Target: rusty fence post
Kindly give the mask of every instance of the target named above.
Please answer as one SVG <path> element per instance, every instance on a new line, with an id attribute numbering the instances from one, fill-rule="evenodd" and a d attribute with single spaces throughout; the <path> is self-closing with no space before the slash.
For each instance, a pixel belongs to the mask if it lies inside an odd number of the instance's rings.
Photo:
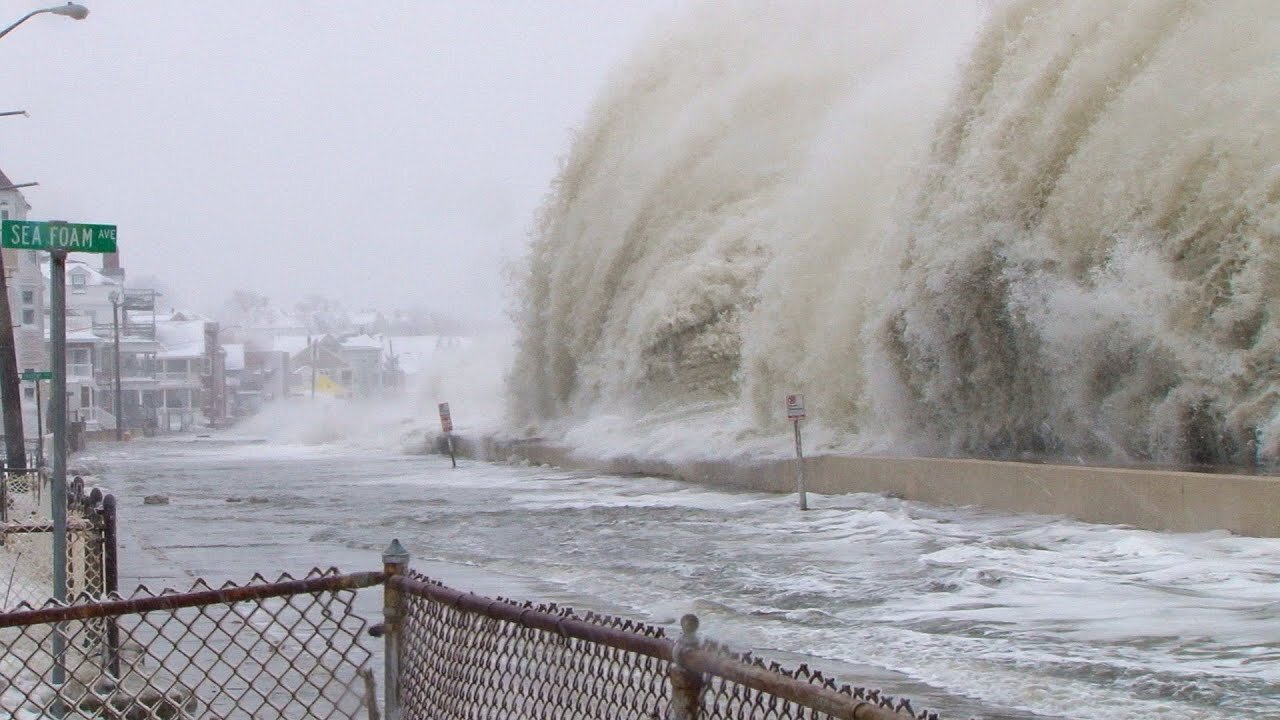
<path id="1" fill-rule="evenodd" d="M 672 699 L 669 720 L 701 720 L 704 683 L 702 674 L 684 667 L 681 663 L 681 656 L 686 650 L 698 648 L 699 643 L 697 632 L 700 622 L 695 614 L 685 614 L 681 619 L 681 635 L 672 649 L 672 662 L 668 670 L 668 677 L 671 687 L 671 695 Z"/>
<path id="2" fill-rule="evenodd" d="M 104 596 L 119 595 L 117 516 L 117 504 L 113 494 L 107 494 L 102 500 L 102 512 L 103 524 L 101 536 L 102 542 Z M 107 625 L 106 661 L 109 672 L 114 677 L 120 677 L 119 630 L 116 617 L 112 616 L 106 619 Z"/>
<path id="3" fill-rule="evenodd" d="M 101 599 L 105 594 L 106 583 L 105 572 L 105 516 L 102 505 L 103 495 L 99 488 L 93 488 L 88 497 L 88 502 L 83 511 L 83 516 L 88 522 L 84 549 L 85 591 L 96 599 Z"/>
<path id="4" fill-rule="evenodd" d="M 384 584 L 384 671 L 385 715 L 387 720 L 400 720 L 400 694 L 399 689 L 402 633 L 402 622 L 404 615 L 404 604 L 401 591 L 390 582 L 393 577 L 406 574 L 410 557 L 408 552 L 397 538 L 393 540 L 384 552 L 382 557 L 387 580 Z"/>

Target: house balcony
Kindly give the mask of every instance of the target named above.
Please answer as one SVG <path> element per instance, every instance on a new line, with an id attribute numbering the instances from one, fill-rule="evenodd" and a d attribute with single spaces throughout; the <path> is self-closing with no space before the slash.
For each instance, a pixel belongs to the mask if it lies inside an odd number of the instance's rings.
<path id="1" fill-rule="evenodd" d="M 68 363 L 66 367 L 68 378 L 86 379 L 94 379 L 96 376 L 94 370 L 94 365 L 91 363 Z"/>
<path id="2" fill-rule="evenodd" d="M 121 379 L 122 384 L 155 383 L 157 378 L 156 373 L 139 370 L 127 370 L 122 372 Z M 94 376 L 96 381 L 100 387 L 111 387 L 114 383 L 114 374 L 110 371 L 98 371 Z"/>
<path id="3" fill-rule="evenodd" d="M 203 382 L 202 375 L 196 372 L 184 371 L 160 371 L 155 373 L 155 379 L 162 383 L 169 384 L 198 385 Z"/>

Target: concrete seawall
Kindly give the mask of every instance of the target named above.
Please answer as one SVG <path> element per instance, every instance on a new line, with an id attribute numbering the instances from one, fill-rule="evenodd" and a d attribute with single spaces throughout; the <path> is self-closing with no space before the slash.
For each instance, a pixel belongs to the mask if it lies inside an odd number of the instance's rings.
<path id="1" fill-rule="evenodd" d="M 1002 511 L 1062 515 L 1089 522 L 1128 525 L 1149 530 L 1198 531 L 1222 529 L 1247 536 L 1280 537 L 1280 478 L 1272 477 L 1140 469 L 1069 466 L 981 460 L 821 455 L 806 459 L 807 486 L 810 492 L 829 494 L 870 492 L 941 505 L 959 506 L 974 505 Z M 679 478 L 696 483 L 762 492 L 794 492 L 795 461 L 774 460 L 746 464 L 730 461 L 673 462 L 638 458 L 597 459 L 576 455 L 568 448 L 547 443 L 461 440 L 459 451 L 476 458 L 500 461 L 513 460 L 614 474 L 641 474 Z"/>

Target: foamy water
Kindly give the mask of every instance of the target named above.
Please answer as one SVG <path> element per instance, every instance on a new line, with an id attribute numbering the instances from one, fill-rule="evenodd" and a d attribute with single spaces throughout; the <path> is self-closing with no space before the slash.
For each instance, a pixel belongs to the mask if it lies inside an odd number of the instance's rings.
<path id="1" fill-rule="evenodd" d="M 1274 359 L 1280 349 L 1274 318 L 1280 281 L 1276 188 L 1280 150 L 1273 105 L 1280 88 L 1273 60 L 1280 37 L 1280 5 L 1270 0 L 1192 0 L 849 1 L 703 2 L 654 33 L 612 77 L 579 130 L 536 231 L 521 295 L 519 354 L 512 383 L 517 431 L 543 435 L 574 433 L 601 446 L 662 454 L 671 448 L 670 424 L 650 419 L 702 415 L 682 452 L 737 453 L 782 430 L 782 395 L 805 392 L 815 433 L 832 448 L 1082 460 L 1270 464 L 1280 453 Z"/>
<path id="2" fill-rule="evenodd" d="M 256 571 L 335 565 L 351 570 L 375 567 L 381 550 L 393 536 L 408 544 L 418 566 L 456 586 L 492 594 L 559 602 L 668 624 L 692 609 L 710 634 L 742 649 L 840 671 L 844 680 L 869 682 L 946 711 L 945 717 L 1080 717 L 1082 712 L 1120 718 L 1214 719 L 1280 715 L 1280 632 L 1273 619 L 1280 605 L 1279 540 L 1234 537 L 1226 533 L 1162 534 L 1041 517 L 938 508 L 868 495 L 811 496 L 812 512 L 798 513 L 791 497 L 728 492 L 651 478 L 620 478 L 467 462 L 452 471 L 446 458 L 372 455 L 353 447 L 231 443 L 218 438 L 144 443 L 102 453 L 93 464 L 122 499 L 127 561 L 136 576 L 244 578 Z M 170 506 L 143 506 L 143 494 L 170 494 Z M 262 496 L 266 504 L 226 503 L 227 496 Z"/>

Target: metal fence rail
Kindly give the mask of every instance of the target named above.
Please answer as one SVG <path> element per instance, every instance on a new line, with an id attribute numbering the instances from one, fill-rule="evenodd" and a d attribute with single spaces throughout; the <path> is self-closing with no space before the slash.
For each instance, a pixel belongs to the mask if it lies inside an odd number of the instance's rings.
<path id="1" fill-rule="evenodd" d="M 409 720 L 460 720 L 512 718 L 549 719 L 659 718 L 677 720 L 836 718 L 851 720 L 938 719 L 929 711 L 915 712 L 910 703 L 866 688 L 841 686 L 804 666 L 792 672 L 699 640 L 697 617 L 685 615 L 679 640 L 672 642 L 658 627 L 594 614 L 576 615 L 571 609 L 494 599 L 454 590 L 408 570 L 403 550 L 394 543 L 386 564 L 387 663 L 397 667 L 388 673 L 388 717 Z"/>
<path id="2" fill-rule="evenodd" d="M 570 609 L 514 603 L 465 594 L 416 575 L 391 579 L 402 593 L 404 617 L 399 672 L 401 717 L 446 720 L 469 718 L 638 718 L 655 718 L 671 702 L 667 678 L 671 643 L 663 638 L 663 630 L 625 620 L 599 616 L 576 617 Z"/>
<path id="3" fill-rule="evenodd" d="M 93 717 L 156 720 L 172 718 L 292 718 L 396 720 L 729 720 L 774 720 L 836 718 L 847 720 L 936 720 L 937 716 L 868 689 L 840 686 L 803 666 L 794 673 L 700 640 L 695 616 L 683 617 L 680 636 L 672 641 L 661 628 L 628 620 L 465 593 L 409 571 L 407 551 L 393 541 L 381 571 L 351 574 L 314 570 L 301 580 L 286 575 L 271 583 L 256 575 L 247 585 L 212 588 L 200 580 L 187 592 L 138 590 L 131 599 L 80 597 L 74 602 L 0 612 L 0 717 Z M 370 628 L 354 609 L 358 590 L 377 586 L 382 588 L 384 623 Z M 383 637 L 382 708 L 378 704 L 372 652 L 363 644 L 365 633 Z"/>
<path id="4" fill-rule="evenodd" d="M 355 718 L 377 713 L 368 663 L 373 654 L 361 643 L 366 623 L 352 608 L 356 590 L 382 583 L 382 573 L 338 574 L 336 570 L 314 571 L 300 581 L 286 575 L 271 583 L 258 576 L 245 586 L 210 587 L 200 581 L 187 593 L 153 593 L 142 586 L 134 598 L 78 602 L 0 614 L 0 674 L 6 681 L 0 694 L 0 707 L 16 717 L 79 716 L 122 718 L 214 717 L 219 718 Z M 103 626 L 109 622 L 119 627 L 120 643 L 115 650 L 103 642 Z M 56 633 L 65 638 L 65 651 L 59 656 L 51 639 Z"/>

